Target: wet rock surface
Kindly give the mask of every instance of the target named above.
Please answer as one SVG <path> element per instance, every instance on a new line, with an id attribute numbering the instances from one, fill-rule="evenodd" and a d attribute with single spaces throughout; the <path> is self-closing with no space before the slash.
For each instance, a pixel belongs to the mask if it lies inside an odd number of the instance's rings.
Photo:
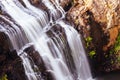
<path id="1" fill-rule="evenodd" d="M 7 76 L 8 80 L 25 80 L 25 76 L 26 77 L 24 72 L 24 68 L 23 68 L 21 59 L 20 58 L 17 54 L 15 50 L 11 51 L 10 50 L 9 41 L 5 34 L 0 32 L 0 77 L 2 77 L 5 73 Z"/>

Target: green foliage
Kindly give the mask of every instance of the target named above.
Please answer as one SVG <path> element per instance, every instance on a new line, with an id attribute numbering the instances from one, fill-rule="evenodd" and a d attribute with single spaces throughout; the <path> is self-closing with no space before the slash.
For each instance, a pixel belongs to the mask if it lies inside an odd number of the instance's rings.
<path id="1" fill-rule="evenodd" d="M 86 47 L 90 47 L 89 46 L 92 41 L 92 38 L 90 36 L 88 37 L 84 40 L 88 43 L 86 43 Z"/>
<path id="2" fill-rule="evenodd" d="M 117 38 L 116 42 L 113 49 L 111 51 L 110 49 L 110 54 L 115 53 L 117 53 L 120 49 L 120 32 Z"/>
<path id="3" fill-rule="evenodd" d="M 117 53 L 120 49 L 120 45 L 116 47 L 115 48 L 115 52 Z"/>
<path id="4" fill-rule="evenodd" d="M 114 46 L 113 49 L 110 50 L 110 54 L 112 55 L 113 54 L 118 54 L 118 53 L 120 50 L 120 32 L 117 38 Z M 116 58 L 117 62 L 120 62 L 120 56 L 117 56 L 117 60 Z M 113 63 L 112 61 L 111 64 Z"/>
<path id="5" fill-rule="evenodd" d="M 91 51 L 89 54 L 89 55 L 92 59 L 93 57 L 96 53 L 95 51 Z"/>
<path id="6" fill-rule="evenodd" d="M 120 62 L 120 55 L 117 59 L 118 62 Z"/>
<path id="7" fill-rule="evenodd" d="M 92 37 L 89 36 L 85 39 L 86 43 L 86 48 L 90 47 L 90 43 L 92 42 Z M 90 58 L 94 58 L 92 57 L 96 54 L 95 50 L 91 50 L 89 53 Z"/>
<path id="8" fill-rule="evenodd" d="M 6 73 L 5 75 L 0 78 L 0 80 L 8 80 L 7 77 Z"/>
<path id="9" fill-rule="evenodd" d="M 92 38 L 90 36 L 85 39 L 87 42 L 91 42 L 92 40 Z"/>
<path id="10" fill-rule="evenodd" d="M 120 34 L 119 34 L 115 44 L 114 49 L 115 53 L 117 53 L 120 49 Z"/>

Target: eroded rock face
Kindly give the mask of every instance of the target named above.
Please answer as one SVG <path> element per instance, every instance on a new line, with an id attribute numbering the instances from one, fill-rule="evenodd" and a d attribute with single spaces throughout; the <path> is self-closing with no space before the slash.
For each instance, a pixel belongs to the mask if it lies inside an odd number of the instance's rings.
<path id="1" fill-rule="evenodd" d="M 119 33 L 120 25 L 120 1 L 118 0 L 98 0 L 74 0 L 74 4 L 72 8 L 68 11 L 67 18 L 70 22 L 72 22 L 77 26 L 75 27 L 78 32 L 83 35 L 84 38 L 86 43 L 86 48 L 88 49 L 89 55 L 92 59 L 92 62 L 95 63 L 95 68 L 96 68 L 101 71 L 110 71 L 118 69 L 120 69 L 119 67 L 120 62 L 117 61 L 117 63 L 115 62 L 118 58 L 119 52 L 120 49 L 119 48 L 117 54 L 114 54 L 117 52 L 113 51 L 111 55 L 110 53 L 111 51 L 109 50 L 113 50 L 113 48 L 115 45 L 117 41 L 118 36 L 120 32 Z M 117 46 L 118 48 L 118 45 Z"/>

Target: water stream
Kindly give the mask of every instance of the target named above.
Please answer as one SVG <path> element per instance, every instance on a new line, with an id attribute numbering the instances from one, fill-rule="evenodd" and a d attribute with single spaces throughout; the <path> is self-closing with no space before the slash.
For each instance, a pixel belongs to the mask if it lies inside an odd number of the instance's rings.
<path id="1" fill-rule="evenodd" d="M 0 6 L 2 10 L 3 11 L 9 15 L 13 20 L 13 21 L 10 20 L 6 17 L 0 14 L 0 18 L 1 18 L 9 23 L 11 27 L 4 26 L 0 23 L 0 28 L 9 38 L 13 47 L 21 58 L 23 62 L 24 69 L 28 80 L 50 80 L 45 78 L 44 77 L 39 69 L 39 66 L 35 64 L 34 60 L 27 54 L 24 50 L 30 46 L 33 45 L 38 54 L 42 60 L 45 66 L 47 72 L 51 74 L 53 80 L 92 80 L 92 78 L 89 66 L 84 48 L 82 43 L 80 34 L 71 26 L 65 21 L 63 20 L 65 16 L 65 12 L 64 11 L 57 0 L 41 0 L 44 5 L 49 9 L 48 13 L 45 11 L 32 5 L 29 1 L 30 0 L 21 0 L 25 5 L 24 7 L 21 2 L 17 0 L 0 0 Z M 39 60 L 38 63 L 40 63 Z M 47 15 L 49 14 L 50 16 Z"/>

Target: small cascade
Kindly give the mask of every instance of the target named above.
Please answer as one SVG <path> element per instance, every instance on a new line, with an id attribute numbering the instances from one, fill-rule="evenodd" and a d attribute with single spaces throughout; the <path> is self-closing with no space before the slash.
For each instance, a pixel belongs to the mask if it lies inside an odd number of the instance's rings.
<path id="1" fill-rule="evenodd" d="M 45 6 L 48 8 L 50 15 L 50 20 L 52 23 L 52 20 L 56 20 L 60 18 L 63 18 L 65 15 L 65 13 L 61 6 L 58 4 L 58 0 L 42 0 L 42 3 L 46 5 Z"/>
<path id="2" fill-rule="evenodd" d="M 32 45 L 30 42 L 29 44 L 25 45 L 18 53 L 18 54 L 22 60 L 23 61 L 23 65 L 25 70 L 25 74 L 26 74 L 28 80 L 42 80 L 40 71 L 39 71 L 38 67 L 37 67 L 32 59 L 24 50 Z M 38 71 L 35 71 L 36 70 Z"/>
<path id="3" fill-rule="evenodd" d="M 1 31 L 0 32 L 4 32 L 9 38 L 11 43 L 13 46 L 14 47 L 10 49 L 14 49 L 18 51 L 19 50 L 27 43 L 27 39 L 23 36 L 24 34 L 20 28 L 14 23 L 11 21 L 6 17 L 2 15 L 0 15 L 0 19 L 4 21 L 0 24 L 1 26 L 0 27 Z M 7 23 L 9 23 L 10 24 L 5 24 Z M 5 22 L 6 22 L 6 23 L 5 23 Z"/>
<path id="4" fill-rule="evenodd" d="M 22 59 L 25 72 L 26 76 L 27 76 L 27 80 L 93 80 L 91 74 L 89 66 L 84 48 L 81 40 L 81 36 L 78 34 L 76 30 L 65 21 L 63 21 L 64 17 L 65 17 L 65 13 L 63 9 L 60 5 L 58 1 L 59 0 L 42 0 L 42 3 L 48 8 L 50 16 L 47 15 L 49 14 L 45 11 L 32 5 L 29 1 L 30 0 L 22 0 L 25 6 L 23 6 L 21 2 L 17 0 L 0 0 L 0 8 L 1 6 L 3 12 L 7 13 L 13 20 L 13 22 L 2 15 L 0 15 L 0 19 L 1 18 L 9 23 L 11 27 L 4 26 L 0 23 L 0 28 L 9 38 L 13 47 L 17 52 L 18 56 Z M 25 51 L 27 48 L 31 46 L 31 44 L 34 48 L 34 50 L 38 53 L 33 53 L 37 55 L 35 58 L 37 59 L 33 59 L 33 58 L 30 54 Z M 39 64 L 44 66 L 45 67 L 44 71 L 49 74 L 51 78 L 44 78 L 47 76 L 44 76 Z M 39 61 L 34 61 L 37 60 Z"/>
<path id="5" fill-rule="evenodd" d="M 28 9 L 30 9 L 31 12 L 32 10 L 32 12 L 36 19 L 37 18 L 38 19 L 41 26 L 46 26 L 48 23 L 48 18 L 47 13 L 42 10 L 38 9 L 31 5 L 31 3 L 27 0 L 23 0 L 23 1 Z M 36 16 L 35 17 L 35 15 L 36 15 Z"/>
<path id="6" fill-rule="evenodd" d="M 75 65 L 76 71 L 78 75 L 78 80 L 92 80 L 91 76 L 92 76 L 90 71 L 89 66 L 86 55 L 83 45 L 81 40 L 81 36 L 79 35 L 75 29 L 73 29 L 73 27 L 64 23 L 65 22 L 61 21 L 57 23 L 60 24 L 65 30 L 65 32 L 67 36 L 67 40 L 71 50 L 71 54 L 73 58 Z"/>

